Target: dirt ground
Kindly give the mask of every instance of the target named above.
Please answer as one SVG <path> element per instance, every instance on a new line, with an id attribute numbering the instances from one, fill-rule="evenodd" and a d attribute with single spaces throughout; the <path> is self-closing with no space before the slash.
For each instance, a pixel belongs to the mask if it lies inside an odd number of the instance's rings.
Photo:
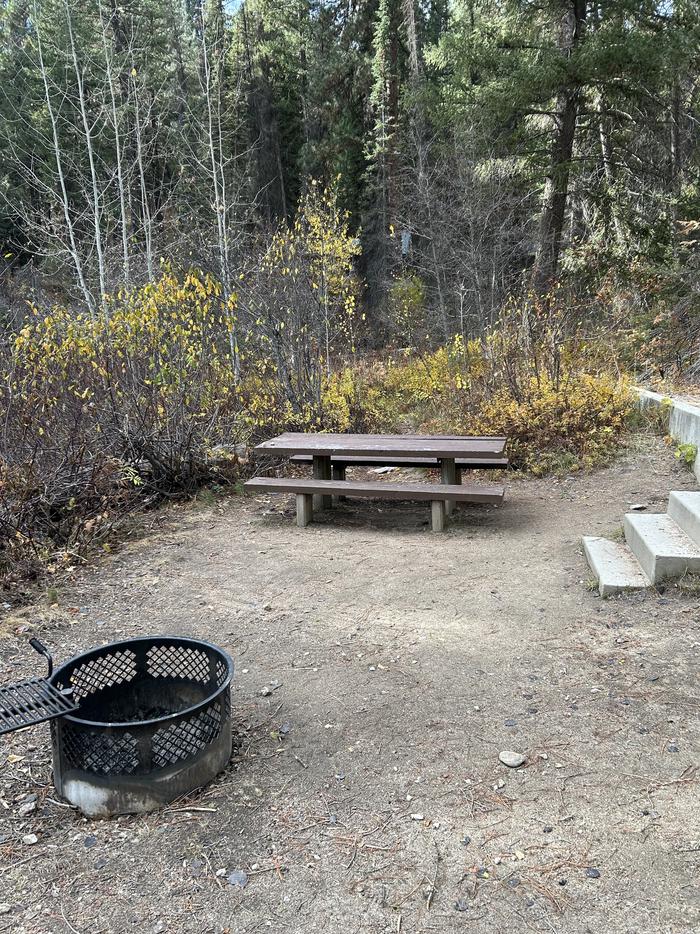
<path id="1" fill-rule="evenodd" d="M 225 646 L 237 664 L 233 693 L 236 749 L 226 772 L 205 791 L 158 814 L 89 822 L 57 799 L 51 783 L 48 727 L 44 725 L 0 739 L 0 932 L 82 934 L 181 932 L 187 934 L 266 931 L 335 934 L 540 931 L 561 934 L 673 934 L 700 930 L 700 686 L 700 591 L 688 586 L 601 601 L 586 585 L 589 575 L 579 545 L 581 534 L 614 534 L 631 502 L 663 512 L 669 489 L 692 488 L 694 479 L 659 441 L 646 439 L 608 470 L 561 480 L 508 480 L 508 501 L 500 508 L 464 508 L 445 535 L 430 533 L 428 505 L 348 503 L 306 529 L 295 528 L 291 497 L 243 498 L 163 513 L 149 537 L 124 547 L 61 594 L 61 610 L 25 612 L 23 628 L 1 639 L 3 681 L 25 677 L 38 665 L 23 640 L 34 632 L 54 648 L 59 660 L 100 643 L 139 634 L 170 632 L 201 637 Z M 498 762 L 501 749 L 526 753 L 526 766 L 512 771 Z"/>

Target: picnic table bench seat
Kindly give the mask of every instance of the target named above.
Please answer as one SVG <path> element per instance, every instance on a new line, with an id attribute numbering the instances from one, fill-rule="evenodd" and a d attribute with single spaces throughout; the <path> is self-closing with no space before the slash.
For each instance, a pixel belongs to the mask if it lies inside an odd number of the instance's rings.
<path id="1" fill-rule="evenodd" d="M 332 467 L 342 470 L 348 467 L 361 466 L 375 467 L 380 466 L 429 468 L 436 468 L 440 466 L 438 459 L 434 457 L 398 457 L 394 455 L 375 456 L 334 455 L 330 458 Z M 455 458 L 455 467 L 460 470 L 491 469 L 507 469 L 509 463 L 507 457 L 496 457 L 492 458 Z M 313 464 L 313 454 L 298 454 L 289 457 L 290 464 Z"/>
<path id="2" fill-rule="evenodd" d="M 356 481 L 288 478 L 284 477 L 256 477 L 243 484 L 246 490 L 258 492 L 287 492 L 296 494 L 297 525 L 304 528 L 313 519 L 313 495 L 400 500 L 430 501 L 432 505 L 432 531 L 443 531 L 445 526 L 446 501 L 497 504 L 504 499 L 504 487 L 497 484 L 477 484 L 387 483 L 379 481 Z"/>

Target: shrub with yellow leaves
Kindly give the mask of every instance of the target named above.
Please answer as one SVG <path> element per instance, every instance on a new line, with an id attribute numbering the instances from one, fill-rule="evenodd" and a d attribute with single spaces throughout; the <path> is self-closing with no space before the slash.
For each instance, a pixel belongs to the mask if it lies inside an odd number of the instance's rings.
<path id="1" fill-rule="evenodd" d="M 576 340 L 557 346 L 541 338 L 515 360 L 511 338 L 499 329 L 480 341 L 463 342 L 461 337 L 429 354 L 405 353 L 393 358 L 363 362 L 342 371 L 326 389 L 333 412 L 342 412 L 343 430 L 402 431 L 467 434 L 503 434 L 509 437 L 508 451 L 512 466 L 538 474 L 562 470 L 573 471 L 603 462 L 617 448 L 634 402 L 627 381 L 601 364 L 600 349 Z"/>
<path id="2" fill-rule="evenodd" d="M 283 223 L 272 238 L 256 269 L 246 280 L 247 336 L 246 353 L 256 361 L 265 361 L 266 372 L 275 374 L 285 400 L 298 421 L 320 424 L 322 385 L 332 377 L 334 360 L 354 351 L 359 283 L 354 270 L 354 259 L 360 252 L 359 241 L 349 233 L 347 213 L 338 206 L 337 182 L 326 189 L 312 181 L 307 192 L 302 198 L 293 224 Z"/>
<path id="3" fill-rule="evenodd" d="M 398 334 L 411 345 L 415 344 L 414 336 L 424 322 L 425 312 L 426 290 L 425 284 L 416 274 L 404 273 L 396 277 L 388 291 L 387 301 L 389 317 Z"/>
<path id="4" fill-rule="evenodd" d="M 483 399 L 475 416 L 467 421 L 471 434 L 504 434 L 509 438 L 508 450 L 512 465 L 524 468 L 537 475 L 561 471 L 571 472 L 604 462 L 618 447 L 620 435 L 624 431 L 633 403 L 632 394 L 625 380 L 606 374 L 587 374 L 567 370 L 565 377 L 557 386 L 549 377 L 531 378 L 517 399 L 508 387 L 503 387 L 489 398 Z"/>
<path id="5" fill-rule="evenodd" d="M 0 408 L 4 413 L 0 439 L 0 532 L 6 551 L 23 552 L 33 561 L 64 546 L 78 553 L 84 541 L 105 535 L 113 517 L 135 495 L 165 495 L 189 490 L 236 467 L 221 451 L 250 431 L 250 413 L 244 412 L 235 379 L 229 336 L 235 312 L 235 297 L 224 303 L 218 281 L 194 270 L 180 277 L 165 267 L 159 280 L 135 291 L 109 297 L 99 315 L 73 314 L 59 307 L 46 312 L 32 308 L 25 324 L 5 351 L 1 362 L 5 378 L 0 385 Z"/>

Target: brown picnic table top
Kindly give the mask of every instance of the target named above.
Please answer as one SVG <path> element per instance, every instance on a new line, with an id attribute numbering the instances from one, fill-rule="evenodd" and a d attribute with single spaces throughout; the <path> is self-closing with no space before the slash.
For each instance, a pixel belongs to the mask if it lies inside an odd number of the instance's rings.
<path id="1" fill-rule="evenodd" d="M 310 454 L 317 457 L 329 457 L 341 455 L 371 456 L 385 454 L 395 456 L 432 456 L 439 459 L 470 458 L 493 458 L 503 456 L 506 444 L 506 437 L 482 437 L 446 435 L 409 435 L 302 433 L 291 432 L 282 434 L 253 448 L 256 455 L 283 455 Z"/>

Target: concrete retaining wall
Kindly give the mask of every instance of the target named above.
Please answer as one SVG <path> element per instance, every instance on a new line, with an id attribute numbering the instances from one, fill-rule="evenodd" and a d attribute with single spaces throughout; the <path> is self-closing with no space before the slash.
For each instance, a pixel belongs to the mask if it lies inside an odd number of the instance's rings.
<path id="1" fill-rule="evenodd" d="M 697 446 L 699 453 L 700 449 L 700 407 L 647 390 L 637 389 L 639 396 L 639 401 L 641 409 L 650 408 L 668 409 L 669 420 L 668 425 L 668 434 L 680 444 L 691 444 Z M 694 462 L 693 471 L 697 479 L 700 482 L 700 452 Z"/>

